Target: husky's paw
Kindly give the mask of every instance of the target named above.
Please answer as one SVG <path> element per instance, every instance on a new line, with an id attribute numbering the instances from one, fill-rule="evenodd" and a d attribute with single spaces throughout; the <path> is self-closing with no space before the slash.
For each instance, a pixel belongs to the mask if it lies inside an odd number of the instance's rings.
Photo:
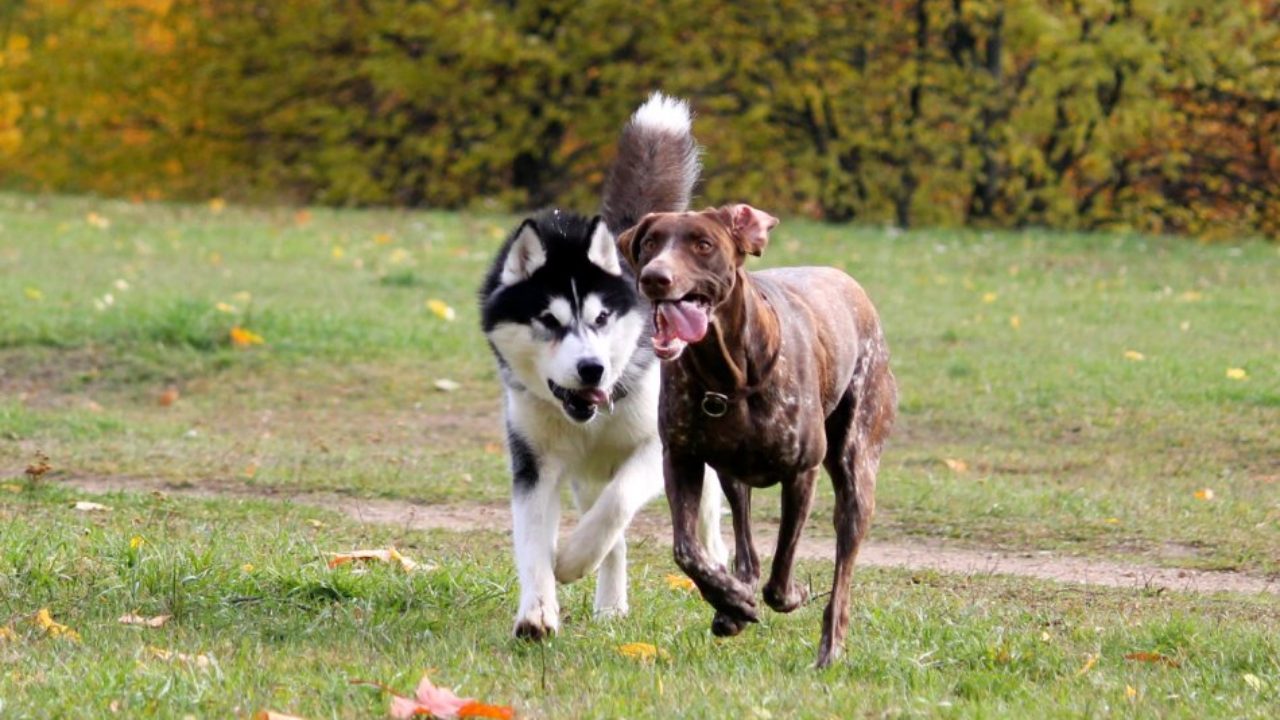
<path id="1" fill-rule="evenodd" d="M 563 545 L 558 549 L 555 560 L 554 574 L 557 581 L 562 584 L 568 584 L 578 580 L 597 567 L 600 561 L 584 544 L 569 542 Z"/>
<path id="2" fill-rule="evenodd" d="M 809 595 L 807 589 L 791 583 L 789 587 L 783 588 L 777 587 L 771 580 L 763 590 L 763 597 L 766 604 L 778 613 L 790 613 L 805 603 Z"/>
<path id="3" fill-rule="evenodd" d="M 597 606 L 594 610 L 594 619 L 598 621 L 606 621 L 625 617 L 629 612 L 629 608 L 626 602 L 622 601 L 620 604 L 616 604 L 603 606 Z"/>
<path id="4" fill-rule="evenodd" d="M 558 633 L 559 627 L 558 609 L 553 605 L 539 603 L 530 610 L 522 612 L 517 616 L 513 631 L 515 638 L 534 641 L 540 641 Z"/>

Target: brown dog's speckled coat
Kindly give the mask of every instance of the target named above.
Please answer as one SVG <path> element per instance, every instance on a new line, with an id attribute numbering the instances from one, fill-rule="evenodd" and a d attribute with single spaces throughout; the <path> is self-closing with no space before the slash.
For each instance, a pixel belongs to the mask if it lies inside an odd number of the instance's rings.
<path id="1" fill-rule="evenodd" d="M 700 212 L 652 214 L 618 239 L 622 253 L 637 270 L 639 285 L 662 317 L 693 317 L 685 326 L 698 327 L 698 312 L 706 313 L 705 336 L 683 339 L 660 323 L 654 349 L 669 360 L 663 364 L 659 423 L 664 445 L 665 486 L 673 517 L 675 558 L 716 611 L 712 626 L 717 635 L 733 635 L 758 618 L 754 593 L 760 570 L 749 527 L 750 489 L 781 484 L 782 516 L 771 575 L 763 590 L 764 601 L 777 611 L 790 612 L 806 601 L 806 592 L 792 581 L 792 567 L 800 534 L 810 510 L 819 465 L 828 469 L 835 491 L 836 564 L 832 593 L 826 609 L 817 665 L 827 666 L 840 651 L 847 629 L 850 586 L 855 555 L 871 521 L 880 452 L 895 418 L 896 388 L 877 312 L 859 283 L 834 268 L 785 268 L 749 273 L 742 267 L 747 254 L 760 255 L 776 219 L 749 206 L 737 205 Z M 706 557 L 697 542 L 696 523 L 704 463 L 717 470 L 732 511 L 736 550 L 732 574 Z M 703 411 L 707 392 L 729 396 L 725 414 L 716 418 Z"/>

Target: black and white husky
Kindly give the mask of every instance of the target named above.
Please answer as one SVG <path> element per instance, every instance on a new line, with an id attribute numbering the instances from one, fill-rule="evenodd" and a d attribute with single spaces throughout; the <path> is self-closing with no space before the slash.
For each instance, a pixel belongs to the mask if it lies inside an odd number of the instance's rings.
<path id="1" fill-rule="evenodd" d="M 656 424 L 660 373 L 650 345 L 652 315 L 616 250 L 615 237 L 650 212 L 685 211 L 700 168 L 687 104 L 656 93 L 637 111 L 622 131 L 617 155 L 605 185 L 602 215 L 591 218 L 556 210 L 545 211 L 523 221 L 499 252 L 480 292 L 482 325 L 498 363 L 505 390 L 505 416 L 513 484 L 513 538 L 521 595 L 514 630 L 516 637 L 541 638 L 560 628 L 556 582 L 571 583 L 599 567 L 594 606 L 596 617 L 620 616 L 628 611 L 624 531 L 639 508 L 662 491 L 662 450 Z M 727 556 L 719 531 L 719 482 L 708 482 L 702 503 L 702 536 L 711 556 L 723 561 Z M 567 482 L 582 518 L 564 542 L 557 544 L 561 485 Z"/>

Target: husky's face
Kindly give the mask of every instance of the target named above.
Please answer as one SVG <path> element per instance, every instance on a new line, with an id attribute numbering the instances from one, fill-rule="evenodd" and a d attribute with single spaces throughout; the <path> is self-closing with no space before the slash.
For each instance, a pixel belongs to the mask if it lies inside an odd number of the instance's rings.
<path id="1" fill-rule="evenodd" d="M 486 334 L 511 380 L 538 396 L 561 406 L 567 416 L 578 423 L 593 419 L 601 406 L 610 407 L 646 325 L 643 313 L 635 312 L 638 298 L 631 281 L 624 277 L 612 236 L 600 221 L 555 213 L 524 222 L 510 242 L 501 265 L 494 268 L 492 290 L 484 297 L 483 318 Z"/>

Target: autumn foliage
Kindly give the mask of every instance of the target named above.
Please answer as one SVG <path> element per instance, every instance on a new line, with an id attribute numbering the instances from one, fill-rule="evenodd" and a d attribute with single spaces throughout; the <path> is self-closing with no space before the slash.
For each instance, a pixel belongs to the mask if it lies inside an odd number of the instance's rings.
<path id="1" fill-rule="evenodd" d="M 705 2 L 385 0 L 334 3 L 294 0 L 20 0 L 0 8 L 0 181 L 11 187 L 157 198 L 235 197 L 362 205 L 531 207 L 555 202 L 591 208 L 620 122 L 651 89 L 692 98 L 707 166 L 704 200 L 748 199 L 764 207 L 836 220 L 909 224 L 1123 228 L 1210 236 L 1246 233 L 1280 237 L 1280 0 L 1028 0 L 891 0 L 887 2 Z"/>

